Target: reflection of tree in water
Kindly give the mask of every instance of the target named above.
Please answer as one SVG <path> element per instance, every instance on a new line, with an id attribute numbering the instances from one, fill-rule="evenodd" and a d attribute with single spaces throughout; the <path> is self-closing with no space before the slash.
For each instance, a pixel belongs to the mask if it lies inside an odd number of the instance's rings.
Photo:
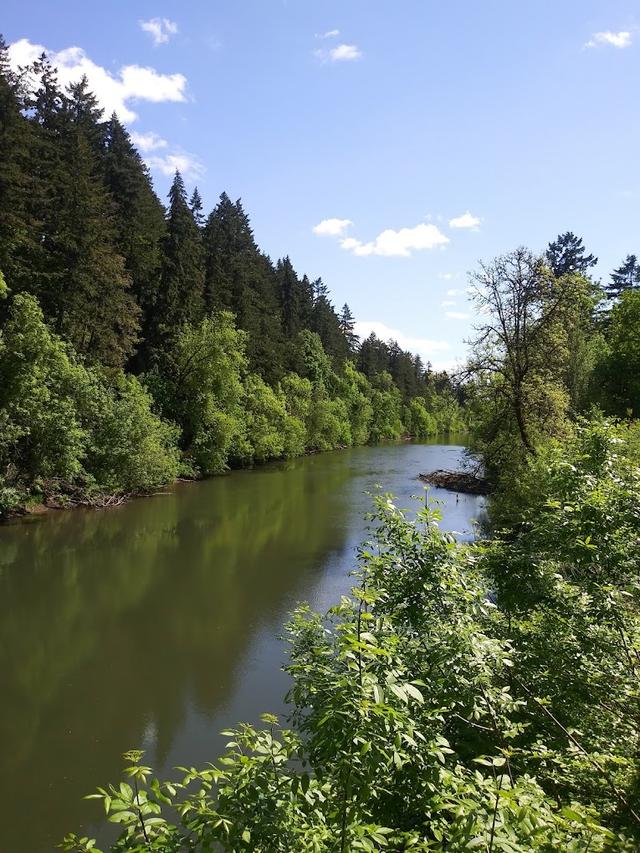
<path id="1" fill-rule="evenodd" d="M 347 508 L 341 506 L 341 483 L 349 477 L 348 464 L 317 465 L 315 460 L 304 460 L 286 470 L 262 470 L 183 487 L 175 494 L 136 502 L 110 513 L 67 512 L 0 530 L 0 740 L 5 761 L 0 787 L 5 814 L 12 814 L 12 838 L 0 841 L 15 853 L 50 847 L 64 832 L 81 824 L 88 812 L 80 797 L 94 786 L 118 775 L 120 751 L 141 743 L 150 720 L 157 736 L 154 762 L 162 763 L 191 701 L 209 716 L 231 691 L 236 668 L 257 628 L 302 586 L 301 565 L 317 564 L 341 544 L 344 526 L 335 522 Z"/>

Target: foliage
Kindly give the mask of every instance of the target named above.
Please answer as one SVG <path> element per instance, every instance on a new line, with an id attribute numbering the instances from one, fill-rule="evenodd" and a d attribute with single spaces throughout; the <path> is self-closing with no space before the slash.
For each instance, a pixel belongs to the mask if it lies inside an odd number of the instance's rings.
<path id="1" fill-rule="evenodd" d="M 232 315 L 226 311 L 211 317 L 206 317 L 197 325 L 185 324 L 175 336 L 173 344 L 165 351 L 160 367 L 147 376 L 147 381 L 164 417 L 178 423 L 181 429 L 181 444 L 187 472 L 206 475 L 219 473 L 226 468 L 231 448 L 242 433 L 242 401 L 243 395 L 242 376 L 247 364 L 244 349 L 245 334 L 235 328 Z"/>
<path id="2" fill-rule="evenodd" d="M 125 493 L 144 491 L 162 484 L 176 476 L 175 430 L 152 413 L 150 397 L 135 378 L 116 374 L 109 380 L 100 370 L 82 365 L 68 346 L 47 327 L 35 298 L 27 294 L 16 294 L 11 300 L 7 322 L 0 336 L 0 469 L 3 480 L 2 508 L 6 513 L 33 489 L 47 495 L 71 489 L 72 494 L 90 497 L 92 492 Z"/>
<path id="3" fill-rule="evenodd" d="M 438 530 L 439 511 L 424 507 L 413 521 L 386 496 L 377 498 L 373 541 L 361 550 L 357 587 L 324 617 L 301 605 L 289 623 L 291 728 L 282 728 L 276 717 L 264 715 L 262 728 L 243 725 L 224 733 L 230 738 L 224 756 L 204 769 L 184 768 L 178 782 L 156 781 L 137 752 L 125 772 L 130 782 L 98 790 L 96 796 L 123 832 L 113 849 L 267 851 L 428 850 L 547 851 L 559 846 L 571 851 L 633 851 L 640 840 L 637 742 L 640 732 L 637 662 L 640 640 L 637 590 L 640 470 L 618 456 L 623 428 L 601 421 L 580 426 L 564 451 L 554 447 L 529 459 L 522 511 L 499 538 L 464 547 Z M 66 850 L 86 850 L 88 842 L 69 836 Z"/>

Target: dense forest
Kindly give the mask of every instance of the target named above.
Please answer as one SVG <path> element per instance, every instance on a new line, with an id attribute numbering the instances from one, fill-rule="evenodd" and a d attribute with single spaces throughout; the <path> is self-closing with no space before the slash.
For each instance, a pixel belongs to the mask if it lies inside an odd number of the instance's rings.
<path id="1" fill-rule="evenodd" d="M 207 218 L 196 190 L 189 199 L 177 174 L 165 211 L 125 130 L 115 117 L 105 121 L 84 81 L 62 93 L 45 56 L 23 76 L 12 73 L 0 52 L 0 447 L 0 509 L 6 512 L 30 499 L 88 501 L 149 490 L 180 475 L 196 477 L 259 461 L 345 445 L 471 426 L 476 454 L 492 487 L 486 531 L 471 545 L 440 532 L 437 508 L 403 511 L 388 494 L 377 498 L 371 542 L 362 544 L 353 591 L 324 617 L 302 605 L 290 618 L 290 719 L 265 715 L 263 727 L 241 726 L 228 732 L 227 752 L 212 765 L 181 769 L 178 780 L 158 781 L 137 750 L 127 753 L 124 781 L 94 794 L 121 834 L 111 850 L 126 851 L 424 851 L 636 851 L 640 844 L 640 262 L 630 253 L 604 285 L 591 275 L 597 260 L 571 231 L 558 236 L 541 255 L 522 247 L 479 266 L 470 281 L 477 322 L 467 364 L 453 383 L 389 341 L 356 341 L 349 307 L 335 312 L 323 282 L 298 275 L 287 257 L 275 264 L 258 249 L 242 205 L 224 195 Z M 78 853 L 96 850 L 93 840 L 70 835 L 63 848 Z"/>
<path id="2" fill-rule="evenodd" d="M 0 463 L 0 516 L 30 501 L 101 504 L 169 483 L 178 476 L 204 476 L 265 460 L 410 435 L 418 437 L 464 428 L 461 389 L 394 343 L 371 336 L 361 343 L 354 333 L 354 319 L 348 305 L 336 312 L 324 282 L 298 274 L 288 256 L 274 262 L 258 248 L 242 204 L 223 194 L 207 216 L 197 188 L 188 196 L 181 174 L 175 173 L 166 209 L 154 192 L 148 170 L 116 115 L 105 119 L 85 79 L 62 92 L 47 56 L 17 74 L 10 69 L 6 44 L 0 42 Z"/>

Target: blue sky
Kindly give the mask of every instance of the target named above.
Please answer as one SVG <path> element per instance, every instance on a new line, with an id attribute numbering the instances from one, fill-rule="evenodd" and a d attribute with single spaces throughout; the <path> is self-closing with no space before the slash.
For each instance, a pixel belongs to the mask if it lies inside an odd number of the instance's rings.
<path id="1" fill-rule="evenodd" d="M 288 253 L 299 272 L 325 279 L 338 306 L 347 300 L 364 330 L 393 335 L 440 367 L 461 357 L 474 320 L 465 293 L 467 272 L 483 259 L 523 244 L 540 251 L 559 231 L 573 230 L 601 260 L 596 273 L 604 278 L 630 252 L 640 253 L 640 5 L 635 2 L 472 0 L 245 0 L 173 2 L 4 1 L 1 27 L 17 58 L 28 58 L 39 44 L 56 54 L 65 80 L 86 71 L 106 107 L 117 110 L 145 149 L 159 193 L 164 198 L 175 164 L 182 168 L 190 186 L 197 182 L 208 210 L 222 191 L 243 199 L 260 246 L 274 258 Z"/>

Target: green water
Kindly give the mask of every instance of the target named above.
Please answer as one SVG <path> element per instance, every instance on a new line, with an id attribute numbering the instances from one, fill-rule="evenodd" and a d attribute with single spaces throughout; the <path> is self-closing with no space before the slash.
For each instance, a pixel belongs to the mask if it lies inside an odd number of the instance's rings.
<path id="1" fill-rule="evenodd" d="M 119 776 L 121 752 L 138 746 L 147 750 L 146 759 L 164 773 L 177 764 L 203 763 L 216 757 L 222 741 L 217 732 L 239 720 L 255 721 L 262 711 L 280 712 L 288 681 L 280 669 L 284 649 L 278 638 L 288 611 L 301 599 L 324 610 L 349 589 L 355 548 L 366 536 L 367 494 L 378 483 L 404 500 L 422 490 L 414 476 L 421 471 L 455 467 L 463 449 L 459 445 L 408 444 L 350 449 L 176 487 L 170 494 L 138 500 L 114 510 L 55 513 L 0 527 L 0 853 L 37 853 L 50 850 L 69 830 L 96 831 L 98 808 L 81 796 Z M 471 536 L 472 520 L 481 513 L 483 499 L 432 490 L 433 496 L 445 501 L 443 527 Z"/>

